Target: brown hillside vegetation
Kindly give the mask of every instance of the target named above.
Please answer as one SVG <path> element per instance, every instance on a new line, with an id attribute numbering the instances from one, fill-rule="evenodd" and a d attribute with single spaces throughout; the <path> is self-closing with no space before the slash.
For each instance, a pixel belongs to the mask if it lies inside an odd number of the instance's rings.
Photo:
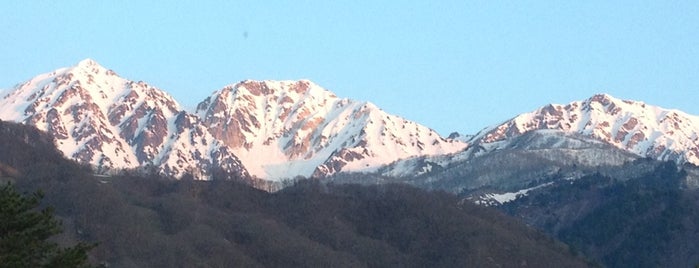
<path id="1" fill-rule="evenodd" d="M 457 198 L 449 194 L 425 191 L 399 185 L 375 186 L 339 185 L 325 185 L 314 182 L 303 182 L 274 194 L 264 192 L 235 181 L 213 181 L 171 180 L 125 172 L 120 175 L 108 177 L 92 175 L 90 169 L 62 159 L 45 135 L 29 127 L 0 122 L 0 161 L 18 169 L 21 175 L 16 181 L 19 188 L 29 192 L 39 188 L 45 192 L 44 204 L 52 205 L 62 221 L 65 234 L 59 238 L 59 243 L 96 242 L 100 245 L 90 252 L 92 261 L 115 267 L 435 267 L 586 267 L 588 263 L 570 253 L 566 246 L 492 209 L 459 203 Z"/>

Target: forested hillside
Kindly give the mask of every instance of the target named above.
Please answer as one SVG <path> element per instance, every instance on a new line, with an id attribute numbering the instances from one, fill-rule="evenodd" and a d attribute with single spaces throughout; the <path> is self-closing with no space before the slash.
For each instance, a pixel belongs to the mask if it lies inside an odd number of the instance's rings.
<path id="1" fill-rule="evenodd" d="M 2 180 L 14 181 L 18 188 L 28 192 L 43 188 L 45 193 L 44 204 L 54 207 L 65 231 L 57 240 L 65 244 L 80 241 L 100 243 L 90 253 L 91 261 L 115 267 L 183 267 L 203 266 L 216 267 L 433 267 L 498 267 L 529 266 L 584 267 L 590 264 L 570 253 L 566 246 L 494 210 L 460 202 L 455 196 L 446 193 L 430 192 L 399 185 L 372 186 L 340 185 L 326 185 L 311 181 L 303 182 L 273 194 L 261 191 L 235 180 L 194 181 L 186 179 L 175 181 L 152 175 L 126 171 L 114 176 L 92 175 L 90 168 L 65 160 L 53 146 L 50 138 L 33 128 L 0 121 L 0 162 L 2 166 Z"/>
<path id="2" fill-rule="evenodd" d="M 692 267 L 699 263 L 699 247 L 696 242 L 699 238 L 699 191 L 686 183 L 687 172 L 672 162 L 658 162 L 644 158 L 612 172 L 599 173 L 568 181 L 564 180 L 554 183 L 550 186 L 531 191 L 528 195 L 504 204 L 501 208 L 505 211 L 524 220 L 534 226 L 546 231 L 587 255 L 610 267 Z M 683 168 L 697 168 L 690 165 Z"/>

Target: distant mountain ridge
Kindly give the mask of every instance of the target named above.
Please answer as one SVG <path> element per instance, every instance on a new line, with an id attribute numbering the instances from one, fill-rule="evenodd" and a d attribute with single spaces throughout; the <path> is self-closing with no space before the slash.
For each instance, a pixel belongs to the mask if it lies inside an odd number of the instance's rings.
<path id="1" fill-rule="evenodd" d="M 598 94 L 586 100 L 572 102 L 566 105 L 548 105 L 529 113 L 522 114 L 503 123 L 481 131 L 470 140 L 470 144 L 486 144 L 500 142 L 527 132 L 547 129 L 559 131 L 570 134 L 577 134 L 599 140 L 642 157 L 648 157 L 665 161 L 669 160 L 681 163 L 688 162 L 699 166 L 699 116 L 690 115 L 678 110 L 666 109 L 637 101 L 621 100 L 606 94 Z"/>
<path id="2" fill-rule="evenodd" d="M 211 178 L 212 174 L 230 173 L 270 180 L 277 180 L 299 176 L 324 176 L 343 171 L 369 172 L 400 159 L 416 156 L 454 153 L 466 147 L 465 143 L 443 138 L 429 128 L 386 113 L 371 103 L 342 99 L 309 81 L 245 81 L 224 87 L 198 105 L 196 111 L 186 112 L 168 93 L 142 82 L 135 82 L 119 77 L 114 71 L 106 69 L 93 60 L 87 58 L 75 66 L 40 75 L 6 92 L 0 103 L 0 119 L 25 123 L 46 131 L 56 139 L 57 146 L 71 159 L 90 164 L 103 171 L 126 168 L 154 167 L 166 175 L 178 177 L 188 173 L 202 179 Z"/>
<path id="3" fill-rule="evenodd" d="M 608 164 L 619 165 L 621 160 L 629 157 L 610 152 L 610 148 L 598 148 L 601 144 L 613 147 L 637 157 L 645 157 L 663 161 L 673 161 L 679 164 L 687 163 L 699 165 L 699 117 L 677 110 L 663 108 L 636 101 L 618 99 L 606 94 L 598 94 L 582 101 L 575 101 L 565 105 L 550 104 L 531 112 L 522 114 L 496 125 L 488 127 L 474 135 L 461 135 L 457 133 L 450 135 L 453 139 L 465 141 L 468 145 L 465 150 L 449 156 L 419 157 L 397 161 L 381 171 L 383 175 L 404 177 L 422 174 L 428 169 L 436 168 L 440 169 L 473 161 L 477 158 L 506 150 L 542 150 L 577 151 L 568 161 L 583 161 L 592 165 Z"/>
<path id="4" fill-rule="evenodd" d="M 371 171 L 396 160 L 419 155 L 439 155 L 457 152 L 465 147 L 463 143 L 444 139 L 433 130 L 410 121 L 386 113 L 371 103 L 339 98 L 334 94 L 309 81 L 244 81 L 218 91 L 198 105 L 196 113 L 213 136 L 230 146 L 252 174 L 260 177 L 279 178 L 286 176 L 325 176 L 341 171 Z"/>
<path id="5" fill-rule="evenodd" d="M 324 178 L 323 182 L 372 184 L 376 191 L 385 187 L 377 184 L 406 183 L 423 189 L 442 190 L 456 195 L 449 203 L 472 203 L 501 209 L 570 243 L 609 266 L 623 266 L 634 261 L 643 264 L 684 266 L 696 264 L 696 221 L 699 217 L 699 159 L 699 117 L 679 111 L 600 94 L 564 105 L 550 104 L 484 129 L 474 135 L 451 134 L 446 139 L 425 126 L 386 113 L 371 103 L 342 98 L 309 81 L 242 81 L 217 90 L 190 111 L 185 110 L 167 93 L 144 82 L 130 81 L 88 59 L 75 66 L 43 74 L 0 94 L 0 119 L 22 123 L 36 128 L 0 121 L 6 137 L 25 142 L 5 141 L 4 159 L 0 164 L 0 179 L 13 180 L 30 171 L 28 178 L 53 185 L 65 183 L 54 179 L 71 173 L 62 168 L 55 172 L 28 164 L 60 153 L 45 143 L 55 142 L 60 152 L 69 158 L 96 167 L 98 172 L 132 168 L 159 172 L 170 177 L 180 177 L 190 174 L 198 179 L 239 179 L 261 182 L 254 187 L 272 191 L 288 185 L 286 180 L 297 176 Z M 314 191 L 303 191 L 304 181 L 279 193 L 297 197 L 322 193 L 336 186 L 310 181 Z M 231 196 L 238 201 L 220 202 L 222 206 L 245 204 L 247 198 L 217 191 L 225 182 L 208 184 L 214 204 Z M 88 167 L 70 164 L 68 169 L 81 169 L 93 189 L 103 189 L 116 182 L 105 176 L 93 176 Z M 322 203 L 332 212 L 348 208 L 350 218 L 377 210 Z M 288 205 L 289 219 L 304 228 L 306 221 L 296 221 L 298 213 L 290 208 L 298 203 L 283 200 L 273 206 L 275 210 Z M 150 185 L 153 194 L 162 195 L 165 184 L 136 180 L 134 185 Z M 321 228 L 308 233 L 340 234 L 323 222 Z M 401 201 L 386 211 L 407 216 L 394 208 L 415 208 Z M 314 202 L 302 212 L 311 215 L 321 212 Z M 199 198 L 200 192 L 187 190 L 182 196 Z M 378 204 L 386 200 L 386 192 L 379 190 L 377 197 Z M 180 180 L 171 185 L 187 185 L 200 182 Z M 428 218 L 449 219 L 445 216 L 436 217 L 427 206 Z M 79 187 L 46 188 L 60 192 Z M 389 230 L 401 230 L 391 222 L 384 225 Z M 122 173 L 111 178 L 138 176 L 132 173 Z M 337 222 L 337 218 L 321 216 L 317 218 Z M 171 211 L 190 213 L 193 209 L 175 209 Z M 25 150 L 28 145 L 48 150 Z M 429 205 L 430 199 L 425 198 L 417 205 Z M 354 199 L 346 192 L 339 192 L 343 198 Z M 385 220 L 387 214 L 380 211 L 377 218 Z M 338 186 L 352 192 L 355 186 Z M 339 240 L 329 236 L 333 245 Z M 153 216 L 134 210 L 145 217 Z M 211 222 L 220 223 L 220 216 Z M 112 210 L 92 209 L 97 212 Z"/>
<path id="6" fill-rule="evenodd" d="M 452 134 L 446 139 L 427 127 L 387 113 L 371 103 L 342 98 L 310 81 L 242 81 L 213 92 L 192 111 L 186 111 L 169 94 L 142 81 L 137 82 L 125 79 L 91 59 L 85 59 L 75 66 L 40 75 L 5 92 L 0 102 L 0 119 L 26 123 L 48 132 L 56 141 L 58 148 L 71 159 L 96 166 L 100 172 L 125 168 L 153 168 L 168 176 L 179 177 L 189 173 L 200 179 L 226 174 L 276 181 L 298 177 L 323 177 L 343 172 L 379 173 L 391 177 L 415 176 L 428 173 L 499 150 L 532 147 L 517 138 L 536 131 L 539 138 L 527 142 L 542 143 L 545 148 L 565 150 L 571 144 L 601 142 L 637 156 L 699 165 L 699 117 L 634 101 L 622 100 L 603 94 L 564 105 L 548 105 L 529 113 L 525 113 L 473 135 Z M 560 140 L 549 144 L 544 140 Z M 598 148 L 587 153 L 606 150 Z M 612 156 L 619 160 L 627 157 Z"/>
<path id="7" fill-rule="evenodd" d="M 48 132 L 56 141 L 57 147 L 69 158 L 95 166 L 101 171 L 152 166 L 171 176 L 181 176 L 187 173 L 200 177 L 208 177 L 214 171 L 218 169 L 237 174 L 246 175 L 246 171 L 235 155 L 231 154 L 229 148 L 215 141 L 199 123 L 197 118 L 186 113 L 169 94 L 143 82 L 135 82 L 119 77 L 114 71 L 106 69 L 89 58 L 72 67 L 59 69 L 36 77 L 16 87 L 0 100 L 0 118 L 24 123 Z"/>

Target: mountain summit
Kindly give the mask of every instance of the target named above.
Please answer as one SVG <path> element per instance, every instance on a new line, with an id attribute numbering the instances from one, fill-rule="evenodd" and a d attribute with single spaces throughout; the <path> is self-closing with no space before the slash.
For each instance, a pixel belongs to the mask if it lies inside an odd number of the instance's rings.
<path id="1" fill-rule="evenodd" d="M 583 101 L 577 101 L 564 105 L 551 104 L 529 113 L 522 114 L 505 122 L 482 131 L 476 135 L 470 142 L 483 144 L 494 143 L 512 138 L 528 132 L 540 130 L 555 130 L 570 134 L 581 135 L 599 140 L 642 157 L 648 157 L 660 160 L 671 160 L 680 163 L 688 162 L 699 166 L 699 117 L 687 114 L 681 111 L 662 108 L 635 101 L 618 99 L 606 94 L 597 94 Z"/>
<path id="2" fill-rule="evenodd" d="M 414 158 L 397 161 L 381 169 L 382 175 L 434 189 L 439 188 L 457 193 L 487 187 L 516 192 L 530 187 L 543 177 L 560 176 L 578 177 L 580 172 L 596 170 L 604 166 L 609 167 L 620 166 L 639 158 L 647 158 L 665 161 L 673 161 L 678 164 L 690 163 L 699 166 L 699 117 L 676 110 L 667 109 L 636 101 L 618 99 L 607 94 L 597 94 L 585 100 L 572 102 L 564 105 L 550 104 L 487 128 L 472 136 L 459 137 L 455 133 L 452 138 L 464 140 L 468 145 L 466 149 L 452 155 Z"/>
<path id="3" fill-rule="evenodd" d="M 0 101 L 0 119 L 21 122 L 48 132 L 54 138 L 59 149 L 69 158 L 95 166 L 101 172 L 126 168 L 150 168 L 174 177 L 190 174 L 197 178 L 206 179 L 227 174 L 277 181 L 297 177 L 323 177 L 342 172 L 379 172 L 385 175 L 406 176 L 425 173 L 437 168 L 512 146 L 531 147 L 520 143 L 534 137 L 539 141 L 562 141 L 555 144 L 542 144 L 537 146 L 564 146 L 581 142 L 560 135 L 575 136 L 610 145 L 638 156 L 699 164 L 699 117 L 634 101 L 620 100 L 604 93 L 564 105 L 552 104 L 518 116 L 471 136 L 445 138 L 429 128 L 385 112 L 372 103 L 342 98 L 310 81 L 243 81 L 223 87 L 199 103 L 194 111 L 186 111 L 167 93 L 142 81 L 137 82 L 125 79 L 91 59 L 86 59 L 71 67 L 40 75 L 6 92 Z M 535 131 L 537 135 L 518 138 Z"/>
<path id="4" fill-rule="evenodd" d="M 394 161 L 408 157 L 456 153 L 467 146 L 463 142 L 445 139 L 432 130 L 413 122 L 386 113 L 371 103 L 339 98 L 334 94 L 309 81 L 243 81 L 216 91 L 197 106 L 196 111 L 186 111 L 168 94 L 141 81 L 136 82 L 122 78 L 90 59 L 85 59 L 75 66 L 40 75 L 16 87 L 0 100 L 0 118 L 25 123 L 46 131 L 56 140 L 58 146 L 69 158 L 96 166 L 103 171 L 125 168 L 154 167 L 167 175 L 180 176 L 188 173 L 200 178 L 207 178 L 219 171 L 248 175 L 263 179 L 277 180 L 299 176 L 325 176 L 342 171 L 369 172 Z"/>
<path id="5" fill-rule="evenodd" d="M 114 71 L 106 69 L 93 60 L 87 59 L 72 67 L 59 69 L 36 77 L 16 87 L 0 100 L 0 118 L 24 123 L 48 132 L 55 140 L 58 148 L 69 158 L 95 166 L 101 172 L 118 169 L 152 166 L 169 175 L 178 176 L 190 173 L 203 178 L 209 177 L 213 170 L 220 169 L 236 174 L 247 174 L 237 158 L 224 146 L 216 142 L 210 134 L 198 124 L 198 119 L 186 113 L 170 95 L 141 81 L 135 82 L 119 77 Z"/>
<path id="6" fill-rule="evenodd" d="M 292 176 L 325 176 L 341 171 L 371 171 L 399 159 L 416 156 L 454 153 L 465 147 L 464 143 L 446 140 L 429 128 L 386 113 L 371 103 L 339 98 L 334 94 L 309 81 L 251 81 L 247 80 L 221 89 L 199 104 L 196 112 L 213 136 L 232 147 L 235 153 L 254 176 L 269 178 L 282 178 Z"/>

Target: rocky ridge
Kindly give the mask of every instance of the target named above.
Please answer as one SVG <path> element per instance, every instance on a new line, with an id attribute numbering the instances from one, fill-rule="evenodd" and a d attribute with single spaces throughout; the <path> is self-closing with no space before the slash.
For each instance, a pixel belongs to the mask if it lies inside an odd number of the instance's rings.
<path id="1" fill-rule="evenodd" d="M 259 177 L 280 178 L 287 176 L 322 177 L 342 171 L 370 172 L 399 159 L 425 155 L 440 155 L 454 153 L 466 147 L 465 143 L 446 139 L 427 127 L 387 113 L 371 103 L 341 98 L 308 80 L 295 81 L 245 81 L 223 88 L 199 104 L 196 113 L 213 136 L 230 146 L 252 174 Z"/>
<path id="2" fill-rule="evenodd" d="M 209 178 L 213 171 L 221 169 L 232 174 L 247 175 L 246 171 L 236 156 L 223 144 L 215 140 L 201 125 L 198 118 L 184 111 L 170 95 L 141 81 L 135 82 L 119 77 L 114 71 L 106 69 L 88 58 L 75 66 L 40 75 L 16 87 L 0 100 L 0 118 L 32 125 L 50 134 L 55 140 L 57 146 L 68 158 L 95 166 L 99 172 L 107 172 L 120 169 L 145 168 L 153 167 L 166 174 L 177 177 L 188 173 L 200 178 Z"/>
<path id="3" fill-rule="evenodd" d="M 663 108 L 636 101 L 618 99 L 606 94 L 599 94 L 583 101 L 577 101 L 564 105 L 548 105 L 529 113 L 525 113 L 496 126 L 483 130 L 470 140 L 470 144 L 487 144 L 499 142 L 531 131 L 544 130 L 556 130 L 567 134 L 584 136 L 593 138 L 642 157 L 648 157 L 664 161 L 674 161 L 678 163 L 691 163 L 699 166 L 699 117 L 687 114 L 681 111 Z"/>
<path id="4" fill-rule="evenodd" d="M 169 176 L 178 177 L 189 174 L 201 179 L 209 179 L 214 174 L 234 174 L 275 181 L 297 177 L 321 177 L 343 171 L 371 172 L 386 164 L 408 157 L 454 153 L 466 147 L 466 143 L 443 138 L 433 130 L 402 118 L 388 114 L 371 103 L 339 98 L 332 93 L 309 81 L 243 81 L 216 91 L 198 105 L 195 111 L 186 111 L 167 93 L 144 82 L 127 80 L 87 58 L 75 66 L 40 75 L 14 88 L 0 100 L 0 119 L 21 122 L 48 132 L 56 141 L 58 148 L 69 158 L 96 166 L 99 172 L 128 168 L 153 168 Z"/>
<path id="5" fill-rule="evenodd" d="M 232 174 L 273 181 L 281 181 L 298 177 L 324 177 L 343 172 L 375 173 L 390 177 L 429 177 L 436 172 L 473 163 L 479 157 L 493 155 L 495 160 L 506 156 L 502 152 L 526 151 L 538 154 L 537 159 L 562 163 L 577 162 L 582 165 L 618 165 L 636 156 L 699 165 L 699 117 L 634 101 L 622 100 L 603 94 L 564 105 L 552 104 L 518 116 L 473 135 L 452 134 L 448 139 L 424 126 L 387 113 L 371 103 L 342 98 L 310 81 L 242 81 L 213 92 L 192 111 L 185 110 L 169 94 L 144 82 L 127 80 L 87 58 L 73 67 L 59 69 L 36 77 L 6 92 L 0 101 L 0 119 L 25 123 L 46 131 L 54 138 L 59 149 L 69 158 L 95 166 L 101 172 L 126 168 L 153 168 L 164 174 L 175 177 L 191 174 L 198 179 L 210 179 L 215 174 Z M 552 159 L 545 154 L 565 156 L 561 159 Z M 610 146 L 623 151 L 609 153 Z"/>

